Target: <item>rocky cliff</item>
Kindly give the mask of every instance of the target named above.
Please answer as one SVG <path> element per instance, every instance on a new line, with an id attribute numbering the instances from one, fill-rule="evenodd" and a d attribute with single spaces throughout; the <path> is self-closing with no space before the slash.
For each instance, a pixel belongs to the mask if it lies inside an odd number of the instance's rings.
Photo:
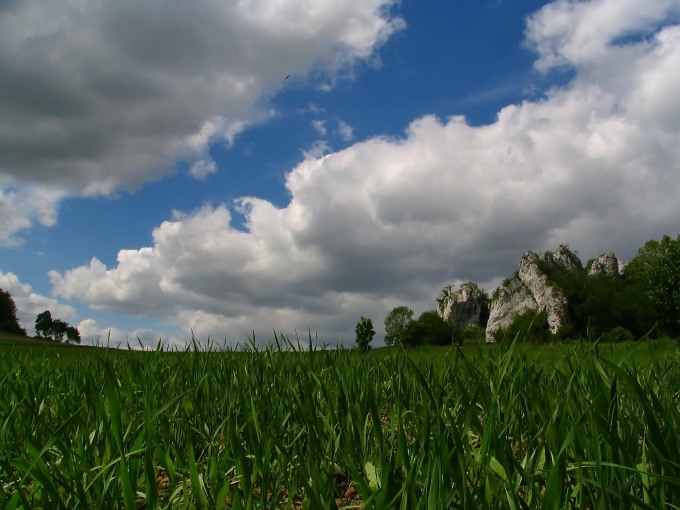
<path id="1" fill-rule="evenodd" d="M 459 327 L 465 328 L 470 325 L 479 325 L 484 306 L 484 295 L 481 289 L 473 282 L 467 282 L 460 285 L 458 290 L 454 291 L 452 285 L 447 285 L 442 291 L 437 301 L 437 314 L 446 321 Z"/>
<path id="2" fill-rule="evenodd" d="M 616 277 L 620 276 L 622 271 L 620 267 L 623 263 L 620 264 L 616 256 L 613 252 L 608 252 L 601 255 L 590 263 L 588 269 L 588 276 L 603 275 L 612 277 Z"/>
<path id="3" fill-rule="evenodd" d="M 486 343 L 493 343 L 497 332 L 510 326 L 516 316 L 528 311 L 546 312 L 549 326 L 552 333 L 556 333 L 569 322 L 567 300 L 562 291 L 549 280 L 546 270 L 546 264 L 556 264 L 571 270 L 582 270 L 580 260 L 565 253 L 565 248 L 561 247 L 554 252 L 546 252 L 543 262 L 535 252 L 527 251 L 522 257 L 519 264 L 519 270 L 510 278 L 505 280 L 502 285 L 495 293 L 490 306 L 490 313 L 486 331 Z"/>
<path id="4" fill-rule="evenodd" d="M 503 282 L 502 286 L 497 289 L 492 298 L 486 332 L 486 342 L 491 343 L 496 342 L 496 334 L 502 329 L 508 328 L 517 316 L 527 311 L 546 312 L 550 332 L 555 333 L 570 323 L 568 302 L 564 293 L 555 282 L 551 281 L 549 275 L 556 269 L 581 272 L 585 271 L 577 255 L 562 244 L 556 251 L 547 251 L 541 259 L 535 252 L 527 251 L 520 260 L 518 272 Z M 627 264 L 618 260 L 613 252 L 607 252 L 590 262 L 586 271 L 589 276 L 604 275 L 617 278 L 621 275 Z"/>

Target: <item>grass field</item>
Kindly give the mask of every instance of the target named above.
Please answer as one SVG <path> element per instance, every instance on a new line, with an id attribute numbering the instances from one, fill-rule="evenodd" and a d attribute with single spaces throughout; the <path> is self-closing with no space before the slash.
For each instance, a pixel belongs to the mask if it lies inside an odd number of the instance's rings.
<path id="1" fill-rule="evenodd" d="M 421 349 L 406 353 L 393 349 L 381 349 L 365 355 L 350 351 L 215 353 L 118 352 L 113 350 L 41 348 L 11 341 L 0 344 L 0 508 L 71 508 L 309 508 L 441 509 L 454 508 L 674 508 L 680 505 L 680 354 L 674 341 L 608 346 L 573 343 L 556 346 L 508 345 Z"/>

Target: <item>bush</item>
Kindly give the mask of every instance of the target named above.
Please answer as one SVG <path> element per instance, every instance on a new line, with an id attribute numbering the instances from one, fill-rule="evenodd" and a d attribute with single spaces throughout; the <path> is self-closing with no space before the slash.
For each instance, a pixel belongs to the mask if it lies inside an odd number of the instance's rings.
<path id="1" fill-rule="evenodd" d="M 635 339 L 634 335 L 627 329 L 621 326 L 616 326 L 609 331 L 602 335 L 601 339 L 603 342 L 607 342 L 618 343 L 623 342 L 634 341 Z"/>
<path id="2" fill-rule="evenodd" d="M 456 333 L 462 338 L 462 343 L 485 343 L 485 328 L 479 325 L 470 325 Z"/>
<path id="3" fill-rule="evenodd" d="M 422 313 L 418 319 L 424 330 L 424 334 L 422 338 L 421 343 L 425 345 L 450 345 L 454 339 L 454 332 L 452 327 L 438 315 L 436 311 L 427 311 Z"/>
<path id="4" fill-rule="evenodd" d="M 547 319 L 547 312 L 540 312 L 532 310 L 528 310 L 523 313 L 517 315 L 509 327 L 501 330 L 496 334 L 496 338 L 513 341 L 516 338 L 536 343 L 551 341 L 554 337 L 550 331 L 549 325 Z"/>
<path id="5" fill-rule="evenodd" d="M 398 340 L 400 345 L 405 348 L 411 348 L 421 344 L 426 332 L 425 328 L 419 321 L 411 320 L 400 331 Z"/>

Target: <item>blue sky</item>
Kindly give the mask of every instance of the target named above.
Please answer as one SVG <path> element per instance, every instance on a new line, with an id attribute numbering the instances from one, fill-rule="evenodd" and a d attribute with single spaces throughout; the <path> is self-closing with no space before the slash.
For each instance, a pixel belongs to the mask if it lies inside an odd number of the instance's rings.
<path id="1" fill-rule="evenodd" d="M 491 292 L 527 249 L 546 250 L 567 242 L 585 259 L 609 250 L 629 259 L 646 240 L 678 232 L 680 102 L 675 93 L 680 82 L 680 2 L 671 0 L 528 1 L 417 1 L 366 0 L 221 3 L 217 1 L 139 4 L 103 1 L 86 4 L 68 1 L 53 6 L 31 1 L 0 6 L 0 124 L 0 286 L 15 295 L 23 324 L 30 330 L 34 316 L 46 308 L 79 327 L 85 339 L 137 337 L 150 344 L 159 338 L 180 344 L 192 335 L 240 341 L 252 331 L 266 339 L 274 329 L 290 335 L 310 329 L 325 342 L 351 343 L 354 324 L 360 315 L 370 315 L 378 327 L 391 307 L 406 303 L 420 312 L 431 307 L 444 284 L 474 280 Z"/>

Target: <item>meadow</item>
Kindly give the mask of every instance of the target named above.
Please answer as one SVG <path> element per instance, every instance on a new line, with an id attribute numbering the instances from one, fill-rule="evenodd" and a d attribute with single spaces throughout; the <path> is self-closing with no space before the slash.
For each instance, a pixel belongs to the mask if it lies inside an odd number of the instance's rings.
<path id="1" fill-rule="evenodd" d="M 573 343 L 550 346 L 525 345 L 520 341 L 491 347 L 475 345 L 460 348 L 378 349 L 366 354 L 345 350 L 251 350 L 247 352 L 203 352 L 196 348 L 183 352 L 135 352 L 75 347 L 66 349 L 7 341 L 0 348 L 0 508 L 89 509 L 189 508 L 204 509 L 320 509 L 579 508 L 677 508 L 680 504 L 680 350 L 674 341 L 613 345 Z"/>

